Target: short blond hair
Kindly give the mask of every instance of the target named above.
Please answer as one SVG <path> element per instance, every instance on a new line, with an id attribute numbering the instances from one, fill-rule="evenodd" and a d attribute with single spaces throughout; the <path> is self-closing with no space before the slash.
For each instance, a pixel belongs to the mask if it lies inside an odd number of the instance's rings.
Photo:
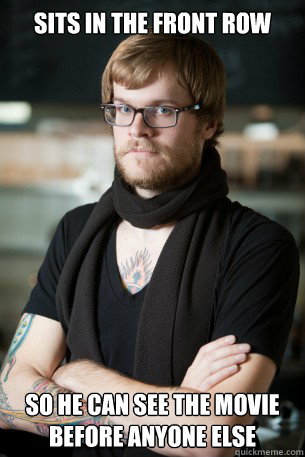
<path id="1" fill-rule="evenodd" d="M 177 79 L 182 86 L 187 88 L 193 98 L 194 103 L 202 102 L 203 108 L 195 113 L 203 120 L 214 120 L 217 124 L 217 130 L 211 139 L 207 140 L 205 146 L 217 146 L 219 137 L 223 132 L 223 119 L 225 106 L 226 80 L 224 65 L 217 53 L 210 44 L 191 35 L 173 35 L 148 33 L 140 35 L 132 35 L 120 43 L 113 53 L 108 62 L 102 77 L 102 97 L 103 103 L 110 103 L 113 98 L 113 81 L 131 89 L 142 87 L 148 80 L 154 72 L 158 71 L 160 75 L 164 65 L 170 62 L 174 64 Z"/>

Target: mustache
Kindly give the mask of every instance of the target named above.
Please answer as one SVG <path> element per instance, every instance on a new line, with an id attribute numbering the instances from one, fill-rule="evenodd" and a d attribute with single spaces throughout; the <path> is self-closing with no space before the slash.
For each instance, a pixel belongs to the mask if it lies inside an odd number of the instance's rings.
<path id="1" fill-rule="evenodd" d="M 116 148 L 116 153 L 119 155 L 124 155 L 129 152 L 133 150 L 138 149 L 148 151 L 150 152 L 163 154 L 167 152 L 168 149 L 164 146 L 158 145 L 147 140 L 143 139 L 139 142 L 135 142 L 134 140 L 130 139 L 122 146 L 120 148 Z"/>

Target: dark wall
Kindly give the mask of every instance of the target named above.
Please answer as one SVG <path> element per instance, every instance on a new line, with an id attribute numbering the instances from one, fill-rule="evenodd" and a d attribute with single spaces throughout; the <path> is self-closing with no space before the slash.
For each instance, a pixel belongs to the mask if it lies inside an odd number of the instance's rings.
<path id="1" fill-rule="evenodd" d="M 4 0 L 1 7 L 0 30 L 1 45 L 0 50 L 0 100 L 24 100 L 42 102 L 98 103 L 100 98 L 100 76 L 107 61 L 116 46 L 122 39 L 124 35 L 113 35 L 112 30 L 112 23 L 108 21 L 106 35 L 87 35 L 82 31 L 77 35 L 64 34 L 44 35 L 35 35 L 33 14 L 38 11 L 50 12 L 78 11 L 83 19 L 85 11 L 104 11 L 109 15 L 110 11 L 147 11 L 151 15 L 154 11 L 198 11 L 214 11 L 218 13 L 216 34 L 199 35 L 213 44 L 225 63 L 228 79 L 228 103 L 235 104 L 270 103 L 277 105 L 305 105 L 304 81 L 305 29 L 305 5 L 303 0 L 247 0 L 223 0 L 189 1 L 187 10 L 185 1 L 148 1 L 144 3 L 135 1 L 115 2 L 95 0 L 89 2 L 60 0 Z M 272 12 L 271 30 L 269 35 L 222 35 L 220 28 L 220 16 L 223 11 L 237 13 L 241 11 Z"/>

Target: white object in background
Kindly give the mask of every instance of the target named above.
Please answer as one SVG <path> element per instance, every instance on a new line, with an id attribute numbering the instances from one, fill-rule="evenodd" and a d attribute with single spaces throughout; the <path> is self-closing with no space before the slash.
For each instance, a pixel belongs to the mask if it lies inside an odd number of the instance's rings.
<path id="1" fill-rule="evenodd" d="M 0 102 L 0 123 L 5 125 L 14 124 L 23 124 L 29 121 L 31 117 L 32 113 L 32 108 L 30 104 L 26 102 Z"/>
<path id="2" fill-rule="evenodd" d="M 262 141 L 267 140 L 267 141 L 275 139 L 279 134 L 279 130 L 275 124 L 271 122 L 261 122 L 257 123 L 251 123 L 249 124 L 245 127 L 243 132 L 246 137 L 252 140 L 257 141 Z"/>

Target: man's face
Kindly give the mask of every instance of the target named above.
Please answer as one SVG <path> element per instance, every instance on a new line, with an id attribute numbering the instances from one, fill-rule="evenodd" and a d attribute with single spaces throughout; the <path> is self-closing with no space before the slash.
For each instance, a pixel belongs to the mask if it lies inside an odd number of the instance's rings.
<path id="1" fill-rule="evenodd" d="M 156 128 L 148 126 L 145 122 L 141 113 L 137 113 L 131 126 L 125 127 L 113 127 L 115 161 L 119 171 L 127 183 L 134 187 L 162 192 L 181 186 L 199 173 L 202 151 L 204 140 L 211 137 L 215 130 L 207 129 L 207 124 L 202 125 L 193 111 L 179 113 L 177 126 L 166 128 Z M 114 83 L 114 96 L 113 103 L 124 103 L 136 108 L 155 105 L 164 105 L 174 107 L 183 107 L 194 103 L 188 90 L 182 87 L 175 78 L 173 67 L 169 65 L 164 68 L 161 77 L 153 78 L 141 88 L 135 89 L 128 89 L 121 85 Z"/>

